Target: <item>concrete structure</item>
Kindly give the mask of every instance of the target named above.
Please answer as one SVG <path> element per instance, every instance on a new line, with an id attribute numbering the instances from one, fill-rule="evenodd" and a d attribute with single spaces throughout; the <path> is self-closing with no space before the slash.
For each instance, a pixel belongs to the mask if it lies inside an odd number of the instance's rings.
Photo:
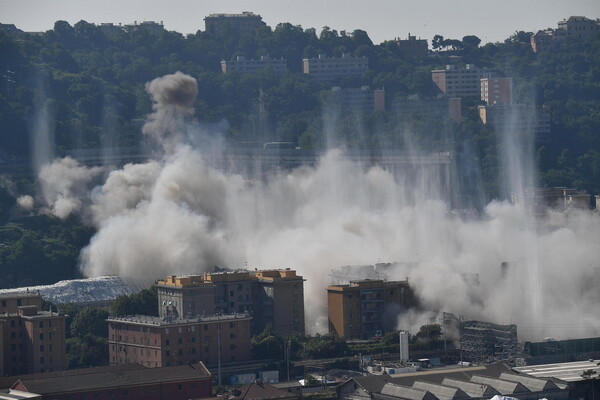
<path id="1" fill-rule="evenodd" d="M 320 54 L 318 58 L 307 58 L 303 59 L 303 73 L 308 74 L 318 81 L 333 81 L 338 79 L 347 77 L 358 76 L 368 71 L 369 67 L 369 62 L 367 57 L 351 57 L 345 54 L 342 57 L 328 58 Z"/>
<path id="2" fill-rule="evenodd" d="M 181 400 L 205 398 L 212 396 L 211 374 L 202 363 L 188 365 L 158 368 L 145 368 L 139 365 L 131 365 L 93 368 L 65 371 L 61 374 L 42 374 L 23 376 L 17 382 L 13 384 L 12 389 L 29 393 L 33 392 L 39 393 L 44 400 L 93 399 L 102 400 L 106 399 Z"/>
<path id="3" fill-rule="evenodd" d="M 386 325 L 390 322 L 395 325 L 396 316 L 414 305 L 416 300 L 412 291 L 406 281 L 361 280 L 352 282 L 346 285 L 332 285 L 327 287 L 328 303 L 329 332 L 350 339 L 368 339 L 375 336 L 380 336 L 387 331 L 392 330 L 396 327 Z"/>
<path id="4" fill-rule="evenodd" d="M 428 44 L 426 39 L 417 39 L 416 36 L 411 36 L 409 32 L 408 38 L 404 40 L 399 38 L 396 39 L 396 43 L 397 43 L 400 54 L 405 57 L 424 57 L 428 55 Z"/>
<path id="5" fill-rule="evenodd" d="M 241 37 L 252 32 L 258 27 L 267 25 L 262 20 L 261 16 L 244 10 L 244 12 L 237 14 L 218 13 L 210 15 L 204 18 L 205 24 L 205 32 L 213 34 L 217 36 L 223 36 L 228 32 L 234 32 Z"/>
<path id="6" fill-rule="evenodd" d="M 237 313 L 249 312 L 252 316 L 253 333 L 260 333 L 268 324 L 279 334 L 289 334 L 295 331 L 304 333 L 305 329 L 304 314 L 303 277 L 296 274 L 295 270 L 285 269 L 283 270 L 262 270 L 206 273 L 201 276 L 188 276 L 182 277 L 172 276 L 157 282 L 159 302 L 159 314 L 161 318 L 192 318 L 199 315 L 212 315 L 216 313 Z"/>
<path id="7" fill-rule="evenodd" d="M 553 46 L 555 40 L 554 31 L 550 29 L 546 30 L 540 30 L 536 33 L 530 37 L 530 44 L 533 52 L 539 52 Z"/>
<path id="8" fill-rule="evenodd" d="M 258 399 L 283 399 L 298 400 L 303 397 L 295 392 L 287 391 L 282 390 L 274 386 L 256 379 L 256 381 L 233 390 L 229 395 L 228 399 L 231 400 Z"/>
<path id="9" fill-rule="evenodd" d="M 201 361 L 209 365 L 250 360 L 251 317 L 247 314 L 233 314 L 187 319 L 175 319 L 146 316 L 111 317 L 107 320 L 109 329 L 109 365 L 137 363 L 151 368 L 178 365 L 193 364 Z"/>
<path id="10" fill-rule="evenodd" d="M 385 93 L 384 89 L 372 89 L 368 86 L 363 86 L 359 88 L 346 88 L 334 87 L 327 93 L 326 100 L 329 103 L 339 105 L 343 110 L 350 111 L 370 112 L 377 111 L 385 111 Z"/>
<path id="11" fill-rule="evenodd" d="M 534 135 L 542 140 L 546 135 L 550 133 L 550 117 L 548 109 L 521 104 L 508 105 L 498 104 L 484 106 L 478 106 L 480 120 L 485 124 L 489 124 L 497 132 L 503 134 L 515 133 L 520 135 L 527 134 Z"/>
<path id="12" fill-rule="evenodd" d="M 287 72 L 287 60 L 282 58 L 274 59 L 268 56 L 261 56 L 259 60 L 251 59 L 247 59 L 242 56 L 237 56 L 234 60 L 226 61 L 225 60 L 221 61 L 221 71 L 224 73 L 237 72 L 241 74 L 254 73 L 264 70 L 269 70 L 275 73 L 281 74 Z"/>
<path id="13" fill-rule="evenodd" d="M 432 80 L 439 90 L 442 93 L 449 97 L 474 97 L 479 98 L 481 94 L 481 79 L 490 78 L 494 77 L 495 71 L 484 68 L 478 68 L 473 64 L 466 64 L 465 68 L 458 68 L 454 65 L 446 65 L 446 68 L 441 70 L 432 70 Z"/>
<path id="14" fill-rule="evenodd" d="M 512 78 L 508 77 L 509 78 L 487 78 L 481 79 L 481 100 L 485 101 L 487 105 L 499 104 L 504 105 L 512 105 L 513 97 L 513 91 Z"/>
<path id="15" fill-rule="evenodd" d="M 0 376 L 50 371 L 59 371 L 66 368 L 65 323 L 65 316 L 54 312 L 38 311 L 38 307 L 41 307 L 41 297 L 36 294 L 27 294 L 12 296 L 0 296 L 0 303 L 5 305 L 4 312 L 0 314 Z"/>

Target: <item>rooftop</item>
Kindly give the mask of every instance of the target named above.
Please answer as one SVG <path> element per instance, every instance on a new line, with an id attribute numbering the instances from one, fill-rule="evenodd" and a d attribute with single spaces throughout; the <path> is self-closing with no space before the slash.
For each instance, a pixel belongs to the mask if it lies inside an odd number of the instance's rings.
<path id="1" fill-rule="evenodd" d="M 101 389 L 121 388 L 146 384 L 152 384 L 176 381 L 192 380 L 204 378 L 210 378 L 211 374 L 202 363 L 191 365 L 154 368 L 148 368 L 125 370 L 118 368 L 113 369 L 109 367 L 101 371 L 78 375 L 67 375 L 60 378 L 54 377 L 33 377 L 23 376 L 19 381 L 29 392 L 41 393 L 46 395 L 56 393 L 79 391 L 89 391 Z"/>
<path id="2" fill-rule="evenodd" d="M 148 325 L 159 326 L 190 325 L 202 323 L 212 323 L 222 321 L 242 320 L 251 319 L 250 314 L 244 313 L 237 313 L 233 314 L 228 314 L 205 316 L 199 316 L 195 318 L 176 319 L 172 318 L 163 318 L 152 316 L 141 315 L 125 316 L 120 317 L 116 316 L 110 316 L 106 321 L 113 322 L 120 322 L 148 326 Z"/>
<path id="3" fill-rule="evenodd" d="M 574 362 L 549 364 L 536 365 L 520 367 L 515 368 L 515 370 L 521 373 L 525 373 L 536 378 L 554 378 L 569 382 L 583 381 L 584 379 L 582 375 L 584 371 L 593 370 L 597 371 L 597 374 L 600 374 L 600 360 L 590 360 Z"/>

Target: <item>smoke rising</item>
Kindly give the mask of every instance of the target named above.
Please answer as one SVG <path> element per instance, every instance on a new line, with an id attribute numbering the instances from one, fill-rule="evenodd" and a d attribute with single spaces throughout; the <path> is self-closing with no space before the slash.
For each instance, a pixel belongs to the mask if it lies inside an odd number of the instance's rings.
<path id="1" fill-rule="evenodd" d="M 519 336 L 536 339 L 546 336 L 562 338 L 600 334 L 600 317 L 598 313 L 600 274 L 600 216 L 582 212 L 569 214 L 559 226 L 530 220 L 523 206 L 494 201 L 485 208 L 484 218 L 467 221 L 453 215 L 443 201 L 430 198 L 432 182 L 423 177 L 409 186 L 401 175 L 376 167 L 368 167 L 349 161 L 338 149 L 326 153 L 315 167 L 306 166 L 290 171 L 276 171 L 257 181 L 213 168 L 187 138 L 202 136 L 203 132 L 188 120 L 197 91 L 196 80 L 180 73 L 154 80 L 146 86 L 154 101 L 154 110 L 143 130 L 164 146 L 165 155 L 153 162 L 126 165 L 111 172 L 100 186 L 90 187 L 99 170 L 82 167 L 70 159 L 59 160 L 42 170 L 43 196 L 57 216 L 79 211 L 90 214 L 98 232 L 81 254 L 81 269 L 86 276 L 117 274 L 145 279 L 150 283 L 169 274 L 202 273 L 216 266 L 272 268 L 293 268 L 306 278 L 305 294 L 307 325 L 312 332 L 327 331 L 326 294 L 330 270 L 345 265 L 371 264 L 381 261 L 412 261 L 397 266 L 393 279 L 408 279 L 426 310 L 460 313 L 467 318 L 519 324 Z M 416 332 L 418 325 L 429 321 L 429 314 L 410 314 L 399 320 L 399 327 Z M 500 263 L 510 263 L 503 274 Z"/>

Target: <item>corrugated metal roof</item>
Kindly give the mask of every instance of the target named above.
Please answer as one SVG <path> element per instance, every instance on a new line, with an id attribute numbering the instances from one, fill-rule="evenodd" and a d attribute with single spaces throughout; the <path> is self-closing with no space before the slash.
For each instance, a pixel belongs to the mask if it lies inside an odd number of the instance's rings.
<path id="1" fill-rule="evenodd" d="M 428 391 L 440 398 L 449 399 L 468 399 L 472 397 L 465 392 L 459 388 L 440 385 L 427 382 L 419 381 L 415 381 L 412 387 L 421 390 Z"/>
<path id="2" fill-rule="evenodd" d="M 473 375 L 471 378 L 471 382 L 485 384 L 491 386 L 500 392 L 501 395 L 510 395 L 530 392 L 530 390 L 522 384 L 518 382 L 504 381 L 504 380 L 487 377 L 478 375 Z"/>
<path id="3" fill-rule="evenodd" d="M 548 378 L 550 377 L 559 379 L 568 382 L 575 382 L 585 380 L 582 376 L 583 372 L 591 369 L 597 371 L 596 376 L 600 375 L 600 367 L 598 364 L 600 360 L 589 360 L 585 361 L 548 364 L 520 367 L 514 368 L 516 371 L 540 378 L 544 377 Z"/>
<path id="4" fill-rule="evenodd" d="M 503 373 L 500 375 L 500 379 L 509 381 L 518 382 L 522 384 L 527 387 L 530 391 L 535 392 L 547 391 L 552 390 L 558 390 L 559 388 L 556 384 L 551 381 L 547 379 L 542 379 L 530 377 L 530 376 Z"/>
<path id="5" fill-rule="evenodd" d="M 500 394 L 497 390 L 492 387 L 487 385 L 448 378 L 446 378 L 442 381 L 442 385 L 447 386 L 460 388 L 461 389 L 472 397 L 491 397 Z"/>

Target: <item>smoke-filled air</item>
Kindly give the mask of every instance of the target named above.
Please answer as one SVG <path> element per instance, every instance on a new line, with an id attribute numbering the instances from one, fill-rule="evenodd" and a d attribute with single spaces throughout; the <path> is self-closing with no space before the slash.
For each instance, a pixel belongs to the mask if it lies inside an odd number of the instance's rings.
<path id="1" fill-rule="evenodd" d="M 193 102 L 199 90 L 195 79 L 179 72 L 156 79 L 145 86 L 155 104 L 142 131 L 162 148 L 155 159 L 110 170 L 86 167 L 67 157 L 42 166 L 39 178 L 45 210 L 63 218 L 75 212 L 97 228 L 97 233 L 80 255 L 81 269 L 86 276 L 115 274 L 153 281 L 171 274 L 197 274 L 213 270 L 215 266 L 234 268 L 292 268 L 305 277 L 305 304 L 308 331 L 323 332 L 327 331 L 326 294 L 330 271 L 341 266 L 399 262 L 392 278 L 410 281 L 426 313 L 412 313 L 398 320 L 398 327 L 413 331 L 430 316 L 445 311 L 471 319 L 518 324 L 519 336 L 526 339 L 543 337 L 570 338 L 600 335 L 600 217 L 583 211 L 571 213 L 556 224 L 557 214 L 537 223 L 526 212 L 523 203 L 493 202 L 486 206 L 480 218 L 460 218 L 441 198 L 427 195 L 431 182 L 403 183 L 402 173 L 392 173 L 381 167 L 365 167 L 346 158 L 341 150 L 331 149 L 313 166 L 305 166 L 292 170 L 277 170 L 255 179 L 208 165 L 207 154 L 216 150 L 194 146 L 206 132 L 194 119 Z M 513 183 L 531 185 L 531 171 L 516 171 L 514 156 L 507 169 Z M 522 152 L 507 147 L 507 152 L 521 158 Z M 30 197 L 20 201 L 31 208 Z M 521 194 L 522 187 L 511 188 Z"/>

